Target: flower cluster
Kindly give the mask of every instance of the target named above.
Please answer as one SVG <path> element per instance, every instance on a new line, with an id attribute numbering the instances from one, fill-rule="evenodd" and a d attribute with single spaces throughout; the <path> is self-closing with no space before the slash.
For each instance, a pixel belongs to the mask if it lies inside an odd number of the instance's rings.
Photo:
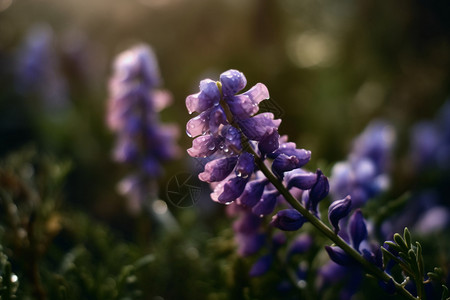
<path id="1" fill-rule="evenodd" d="M 318 203 L 327 196 L 329 188 L 328 180 L 320 170 L 314 173 L 300 169 L 310 160 L 311 152 L 304 149 L 298 149 L 295 143 L 289 142 L 285 136 L 280 137 L 278 130 L 281 120 L 275 120 L 272 113 L 258 113 L 260 102 L 270 97 L 265 84 L 258 83 L 246 92 L 238 94 L 246 85 L 246 77 L 238 70 L 230 70 L 220 74 L 220 82 L 207 79 L 200 82 L 200 92 L 187 97 L 186 103 L 189 113 L 196 112 L 200 114 L 187 122 L 187 134 L 194 138 L 193 145 L 187 152 L 193 157 L 207 157 L 211 159 L 199 175 L 200 180 L 210 183 L 214 188 L 211 197 L 214 201 L 225 204 L 233 204 L 242 208 L 236 227 L 238 245 L 251 245 L 253 250 L 239 250 L 244 255 L 254 253 L 257 245 L 261 245 L 261 238 L 258 228 L 261 216 L 273 214 L 278 204 L 287 204 L 279 190 L 275 188 L 262 169 L 270 166 L 272 175 L 288 189 L 295 193 L 307 209 L 318 216 Z M 280 210 L 273 216 L 271 225 L 286 231 L 298 230 L 307 220 L 295 209 L 289 207 Z"/>
<path id="2" fill-rule="evenodd" d="M 377 195 L 388 188 L 389 184 L 389 177 L 387 173 L 390 162 L 390 158 L 395 139 L 395 133 L 392 127 L 388 123 L 381 121 L 377 121 L 370 124 L 365 130 L 354 142 L 352 151 L 349 155 L 347 161 L 335 164 L 332 170 L 332 174 L 330 180 L 331 192 L 336 200 L 344 197 L 350 194 L 352 201 L 352 208 L 357 208 L 362 206 L 369 199 Z"/>
<path id="3" fill-rule="evenodd" d="M 155 56 L 150 48 L 145 45 L 138 45 L 118 55 L 114 63 L 114 72 L 109 83 L 109 97 L 107 122 L 111 130 L 118 134 L 114 154 L 115 161 L 131 164 L 137 171 L 123 180 L 120 185 L 121 192 L 130 195 L 132 209 L 138 209 L 147 195 L 149 180 L 161 175 L 161 162 L 171 160 L 176 156 L 178 149 L 175 144 L 176 128 L 169 125 L 161 125 L 159 119 L 158 112 L 170 103 L 171 97 L 168 92 L 155 89 L 161 81 Z"/>

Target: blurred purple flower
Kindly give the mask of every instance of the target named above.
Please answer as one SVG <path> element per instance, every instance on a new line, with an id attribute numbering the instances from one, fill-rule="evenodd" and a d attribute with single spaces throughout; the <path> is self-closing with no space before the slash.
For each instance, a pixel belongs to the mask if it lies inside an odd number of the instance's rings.
<path id="1" fill-rule="evenodd" d="M 369 125 L 361 135 L 355 139 L 352 151 L 345 162 L 339 162 L 333 167 L 330 179 L 330 188 L 334 199 L 341 199 L 348 195 L 352 197 L 352 208 L 356 208 L 360 207 L 371 198 L 386 190 L 389 186 L 389 179 L 388 170 L 391 163 L 391 154 L 395 139 L 395 133 L 392 127 L 388 123 L 381 121 L 375 121 Z"/>
<path id="2" fill-rule="evenodd" d="M 67 83 L 61 73 L 60 64 L 57 54 L 55 40 L 52 28 L 46 24 L 36 24 L 29 30 L 21 47 L 17 55 L 16 84 L 17 89 L 20 93 L 28 95 L 35 95 L 41 100 L 45 110 L 51 112 L 66 109 L 69 105 Z"/>
<path id="3" fill-rule="evenodd" d="M 113 74 L 109 83 L 109 96 L 107 122 L 111 130 L 117 134 L 117 141 L 114 154 L 115 161 L 129 164 L 134 168 L 136 173 L 134 176 L 141 185 L 139 189 L 144 190 L 142 197 L 148 197 L 149 192 L 148 185 L 151 180 L 161 175 L 162 170 L 161 163 L 175 158 L 179 151 L 175 143 L 178 132 L 176 127 L 169 125 L 161 125 L 159 119 L 158 112 L 171 101 L 170 93 L 156 90 L 161 81 L 156 59 L 150 47 L 143 45 L 138 45 L 118 55 L 115 60 Z M 140 199 L 141 204 L 145 199 Z"/>

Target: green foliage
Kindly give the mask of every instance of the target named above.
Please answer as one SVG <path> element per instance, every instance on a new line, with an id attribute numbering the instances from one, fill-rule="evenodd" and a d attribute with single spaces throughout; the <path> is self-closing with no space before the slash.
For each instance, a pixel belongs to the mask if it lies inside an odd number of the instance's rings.
<path id="1" fill-rule="evenodd" d="M 381 247 L 383 254 L 383 262 L 385 266 L 388 264 L 389 260 L 393 260 L 399 265 L 405 276 L 402 281 L 405 286 L 411 278 L 413 280 L 416 288 L 419 299 L 425 299 L 425 284 L 429 283 L 429 281 L 425 280 L 425 270 L 421 244 L 417 241 L 413 244 L 411 240 L 411 234 L 406 226 L 402 237 L 399 233 L 395 233 L 393 237 L 394 241 L 387 241 L 385 242 L 390 248 L 396 252 L 395 254 L 384 247 Z M 444 282 L 444 275 L 441 268 L 434 268 L 434 272 L 427 273 L 427 276 L 431 279 L 441 283 Z M 446 289 L 445 285 L 443 285 L 442 297 L 444 297 Z"/>

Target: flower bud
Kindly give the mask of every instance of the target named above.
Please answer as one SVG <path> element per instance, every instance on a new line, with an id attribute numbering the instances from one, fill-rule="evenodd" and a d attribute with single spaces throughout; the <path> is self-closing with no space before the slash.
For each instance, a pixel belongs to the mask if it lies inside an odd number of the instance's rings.
<path id="1" fill-rule="evenodd" d="M 293 209 L 286 209 L 279 211 L 272 219 L 271 224 L 276 227 L 282 230 L 287 231 L 295 231 L 301 228 L 303 224 L 304 224 L 306 220 L 297 210 Z"/>
<path id="2" fill-rule="evenodd" d="M 340 231 L 339 225 L 339 221 L 348 215 L 351 209 L 351 198 L 352 197 L 348 196 L 344 198 L 345 199 L 334 201 L 329 207 L 328 218 L 333 227 L 336 234 Z"/>

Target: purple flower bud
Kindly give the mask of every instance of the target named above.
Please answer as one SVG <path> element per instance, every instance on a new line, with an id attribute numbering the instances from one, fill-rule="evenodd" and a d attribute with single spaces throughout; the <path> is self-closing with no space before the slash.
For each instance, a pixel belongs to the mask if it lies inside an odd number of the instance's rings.
<path id="1" fill-rule="evenodd" d="M 304 234 L 299 235 L 291 244 L 288 250 L 288 256 L 291 256 L 295 254 L 302 254 L 306 252 L 310 249 L 313 244 L 313 239 L 311 235 L 309 234 L 304 233 Z"/>
<path id="2" fill-rule="evenodd" d="M 287 231 L 295 231 L 301 228 L 303 224 L 304 224 L 306 220 L 297 210 L 293 209 L 283 209 L 285 210 L 281 210 L 274 216 L 272 218 L 271 224 L 276 227 L 282 230 Z"/>
<path id="3" fill-rule="evenodd" d="M 311 189 L 309 194 L 310 200 L 312 204 L 312 207 L 317 207 L 318 202 L 325 198 L 328 194 L 329 190 L 329 185 L 327 177 L 324 175 L 320 169 L 319 168 L 316 172 L 317 176 L 317 180 L 316 182 Z"/>
<path id="4" fill-rule="evenodd" d="M 349 224 L 349 229 L 353 247 L 357 250 L 359 250 L 359 246 L 362 241 L 366 239 L 368 234 L 364 219 L 361 210 L 359 210 L 359 209 L 355 211 L 350 219 Z"/>
<path id="5" fill-rule="evenodd" d="M 315 173 L 307 172 L 299 168 L 285 173 L 285 179 L 284 179 L 287 184 L 287 188 L 290 189 L 293 187 L 296 187 L 302 190 L 307 190 L 311 189 L 316 182 L 317 180 L 317 173 Z"/>
<path id="6" fill-rule="evenodd" d="M 331 260 L 337 264 L 341 265 L 342 266 L 348 266 L 353 264 L 354 260 L 343 250 L 339 247 L 324 246 Z"/>
<path id="7" fill-rule="evenodd" d="M 282 121 L 278 119 L 274 121 L 274 115 L 271 113 L 262 113 L 250 118 L 242 120 L 238 120 L 238 123 L 242 131 L 245 135 L 247 137 L 251 140 L 260 141 L 266 134 L 268 132 L 274 129 L 278 129 L 281 122 Z"/>
<path id="8" fill-rule="evenodd" d="M 238 156 L 231 156 L 229 157 L 225 157 L 208 162 L 205 166 L 205 171 L 199 174 L 199 179 L 206 182 L 215 182 L 220 181 L 224 179 L 231 173 L 235 166 L 238 160 Z"/>
<path id="9" fill-rule="evenodd" d="M 252 208 L 252 212 L 257 215 L 267 215 L 272 213 L 277 203 L 277 198 L 279 194 L 279 192 L 275 190 L 265 192 L 264 193 L 261 200 Z"/>
<path id="10" fill-rule="evenodd" d="M 265 85 L 260 83 L 259 83 L 254 86 L 248 91 L 242 94 L 230 97 L 226 97 L 226 101 L 233 115 L 236 120 L 241 120 L 249 118 L 259 111 L 258 105 L 261 101 L 269 98 L 269 94 Z"/>
<path id="11" fill-rule="evenodd" d="M 253 180 L 247 184 L 245 189 L 241 196 L 238 198 L 239 204 L 248 207 L 252 207 L 257 203 L 259 202 L 262 196 L 265 187 L 268 182 L 269 181 L 265 178 L 261 179 Z"/>
<path id="12" fill-rule="evenodd" d="M 243 73 L 233 69 L 232 69 L 225 72 L 220 75 L 220 79 L 222 86 L 222 92 L 225 98 L 226 97 L 231 97 L 233 96 L 240 91 L 246 86 L 247 82 L 246 78 Z"/>
<path id="13" fill-rule="evenodd" d="M 267 132 L 258 143 L 258 148 L 261 153 L 263 156 L 268 153 L 272 153 L 274 151 L 279 148 L 279 134 L 277 129 L 273 128 Z"/>
<path id="14" fill-rule="evenodd" d="M 352 197 L 348 196 L 341 200 L 337 200 L 331 203 L 329 207 L 328 214 L 328 218 L 335 230 L 334 230 L 336 234 L 340 231 L 339 225 L 339 221 L 348 215 L 351 209 L 351 198 Z"/>
<path id="15" fill-rule="evenodd" d="M 296 168 L 300 168 L 304 166 L 304 165 L 308 163 L 311 157 L 311 151 L 303 149 L 296 149 L 295 147 L 295 143 L 284 143 L 274 154 L 274 158 L 280 154 L 284 154 L 288 156 L 294 156 L 298 159 L 298 163 L 296 167 Z"/>
<path id="16" fill-rule="evenodd" d="M 275 159 L 272 164 L 272 172 L 280 178 L 283 178 L 284 174 L 284 172 L 293 170 L 299 163 L 299 159 L 295 156 L 288 156 L 284 154 L 279 154 Z"/>
<path id="17" fill-rule="evenodd" d="M 230 203 L 237 199 L 242 193 L 249 178 L 238 177 L 234 177 L 230 178 L 230 175 L 228 178 L 219 183 L 216 187 L 214 191 L 211 195 L 211 197 L 214 201 L 226 204 Z"/>
<path id="18" fill-rule="evenodd" d="M 217 86 L 216 82 L 209 79 L 205 79 L 200 82 L 200 92 L 196 94 L 189 95 L 186 99 L 186 106 L 189 113 L 198 112 L 202 112 L 206 110 L 216 104 L 220 102 L 220 92 Z"/>
<path id="19" fill-rule="evenodd" d="M 273 256 L 270 254 L 261 257 L 254 263 L 250 270 L 249 275 L 249 276 L 253 277 L 257 277 L 262 275 L 269 271 L 271 266 L 273 262 Z"/>

